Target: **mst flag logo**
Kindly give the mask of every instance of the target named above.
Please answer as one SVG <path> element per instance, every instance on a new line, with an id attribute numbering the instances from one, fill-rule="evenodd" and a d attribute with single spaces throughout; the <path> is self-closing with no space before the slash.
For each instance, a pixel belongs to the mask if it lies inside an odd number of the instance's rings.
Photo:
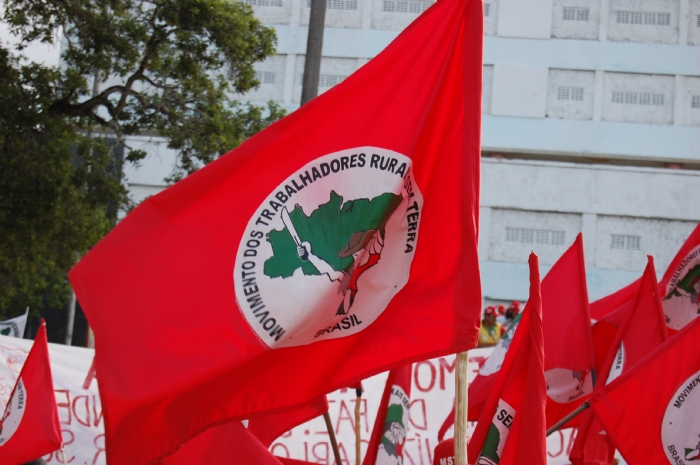
<path id="1" fill-rule="evenodd" d="M 665 295 L 662 301 L 668 327 L 675 330 L 680 330 L 694 319 L 700 315 L 700 305 L 699 301 L 700 287 L 700 245 L 691 250 L 675 272 L 667 285 Z"/>
<path id="2" fill-rule="evenodd" d="M 408 280 L 416 246 L 423 199 L 413 177 L 411 159 L 398 153 L 376 147 L 361 147 L 323 156 L 311 162 L 292 175 L 270 194 L 250 220 L 239 246 L 234 272 L 234 281 L 238 305 L 254 332 L 271 348 L 305 345 L 320 340 L 349 336 L 363 330 L 379 316 Z"/>
<path id="3" fill-rule="evenodd" d="M 406 428 L 409 418 L 409 398 L 402 388 L 397 385 L 393 385 L 384 425 L 375 464 L 378 465 L 399 465 L 403 464 L 403 449 L 406 439 Z"/>
<path id="4" fill-rule="evenodd" d="M 697 419 L 698 412 L 700 412 L 700 372 L 696 372 L 683 383 L 672 398 L 666 410 L 663 421 L 661 434 L 665 453 L 670 463 L 675 465 L 693 461 L 700 461 L 700 423 Z"/>
<path id="5" fill-rule="evenodd" d="M 499 463 L 502 455 L 504 446 L 514 419 L 515 418 L 516 410 L 502 399 L 499 399 L 498 405 L 492 423 L 490 427 L 480 455 L 475 465 L 495 465 Z"/>
<path id="6" fill-rule="evenodd" d="M 8 403 L 1 419 L 0 417 L 0 447 L 6 444 L 9 439 L 13 436 L 19 426 L 26 409 L 26 390 L 22 380 L 20 378 L 17 382 L 16 387 L 11 398 Z"/>

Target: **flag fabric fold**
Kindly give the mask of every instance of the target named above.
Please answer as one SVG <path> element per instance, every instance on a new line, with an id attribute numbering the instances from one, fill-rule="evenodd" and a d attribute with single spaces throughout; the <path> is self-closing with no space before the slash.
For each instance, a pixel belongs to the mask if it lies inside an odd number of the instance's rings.
<path id="1" fill-rule="evenodd" d="M 676 335 L 657 348 L 642 361 L 596 393 L 590 401 L 595 417 L 601 422 L 615 446 L 629 465 L 696 463 L 700 458 L 700 423 L 697 418 L 700 407 L 700 353 L 697 349 L 697 342 L 700 337 L 700 319 L 695 319 Z"/>
<path id="2" fill-rule="evenodd" d="M 295 409 L 316 397 L 381 372 L 421 360 L 474 348 L 480 320 L 481 295 L 477 252 L 480 158 L 480 136 L 483 36 L 483 4 L 474 0 L 443 0 L 433 5 L 378 55 L 343 82 L 243 143 L 240 147 L 138 206 L 79 262 L 69 276 L 97 340 L 95 363 L 104 410 L 107 461 L 112 465 L 135 465 L 163 458 L 212 425 Z"/>
<path id="3" fill-rule="evenodd" d="M 0 462 L 4 465 L 20 465 L 34 460 L 59 449 L 63 446 L 62 436 L 51 371 L 46 333 L 46 325 L 42 320 L 33 345 L 23 366 L 2 417 L 0 419 Z"/>
<path id="4" fill-rule="evenodd" d="M 468 444 L 468 453 L 470 460 L 479 465 L 514 465 L 518 464 L 543 465 L 547 464 L 546 441 L 546 416 L 545 411 L 547 400 L 545 376 L 544 372 L 545 360 L 542 319 L 542 303 L 540 290 L 539 265 L 537 256 L 533 252 L 529 258 L 530 276 L 530 296 L 520 323 L 513 339 L 511 348 L 506 355 L 503 365 L 497 374 L 491 391 L 486 401 L 474 433 Z"/>
<path id="5" fill-rule="evenodd" d="M 409 418 L 409 412 L 413 365 L 411 364 L 390 371 L 385 386 L 365 457 L 362 462 L 363 465 L 387 465 L 399 463 L 403 463 L 403 449 L 406 441 Z"/>
<path id="6" fill-rule="evenodd" d="M 265 447 L 269 447 L 278 437 L 299 425 L 320 416 L 324 415 L 329 410 L 329 405 L 326 396 L 322 395 L 300 408 L 292 411 L 257 417 L 253 418 L 248 421 L 248 429 Z"/>
<path id="7" fill-rule="evenodd" d="M 632 306 L 626 305 L 604 318 L 611 318 L 619 321 L 619 327 L 606 359 L 600 371 L 600 381 L 593 392 L 598 391 L 634 366 L 667 339 L 667 332 L 653 258 L 649 255 L 647 266 L 641 280 Z M 611 464 L 614 456 L 614 447 L 605 435 L 602 426 L 595 418 L 589 409 L 581 415 L 580 426 L 570 454 L 570 459 L 573 465 L 580 465 L 594 459 Z"/>

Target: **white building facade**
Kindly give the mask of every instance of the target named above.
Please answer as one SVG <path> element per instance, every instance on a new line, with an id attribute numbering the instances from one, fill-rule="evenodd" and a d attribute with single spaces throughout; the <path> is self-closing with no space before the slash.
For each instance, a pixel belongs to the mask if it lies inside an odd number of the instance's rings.
<path id="1" fill-rule="evenodd" d="M 484 297 L 488 302 L 527 299 L 527 255 L 533 248 L 540 256 L 544 272 L 566 249 L 580 232 L 584 233 L 590 300 L 606 295 L 640 276 L 649 253 L 655 257 L 660 275 L 700 218 L 700 0 L 485 0 L 485 42 L 480 253 Z M 432 3 L 415 0 L 328 0 L 320 83 L 320 92 L 337 85 L 381 50 Z M 260 88 L 240 98 L 254 102 L 277 101 L 292 112 L 299 105 L 310 0 L 247 0 L 264 23 L 277 29 L 279 53 L 257 66 Z M 134 197 L 139 199 L 162 189 L 170 158 L 163 150 L 137 171 L 127 173 Z"/>

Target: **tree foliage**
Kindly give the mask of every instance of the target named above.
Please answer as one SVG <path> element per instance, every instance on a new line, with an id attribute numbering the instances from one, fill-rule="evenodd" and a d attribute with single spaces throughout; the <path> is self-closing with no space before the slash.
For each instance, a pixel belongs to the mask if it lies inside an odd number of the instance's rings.
<path id="1" fill-rule="evenodd" d="M 114 225 L 119 211 L 129 207 L 126 192 L 118 177 L 122 160 L 115 158 L 114 147 L 136 134 L 159 134 L 167 139 L 169 147 L 179 151 L 178 164 L 170 180 L 175 181 L 225 153 L 284 114 L 272 101 L 266 108 L 235 102 L 235 95 L 257 86 L 253 65 L 274 53 L 275 34 L 253 17 L 250 7 L 240 2 L 225 0 L 4 0 L 4 19 L 20 44 L 12 51 L 0 48 L 0 102 L 5 110 L 0 116 L 0 318 L 16 314 L 28 306 L 36 308 L 47 302 L 55 307 L 66 302 L 69 290 L 65 272 Z M 26 45 L 34 41 L 52 42 L 61 34 L 61 67 L 51 68 L 19 60 Z M 131 149 L 125 162 L 138 162 L 146 153 Z"/>

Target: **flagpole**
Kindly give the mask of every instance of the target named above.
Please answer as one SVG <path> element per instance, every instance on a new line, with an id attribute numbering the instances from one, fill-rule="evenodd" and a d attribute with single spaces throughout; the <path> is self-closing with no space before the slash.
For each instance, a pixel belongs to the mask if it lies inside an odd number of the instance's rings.
<path id="1" fill-rule="evenodd" d="M 327 410 L 324 414 L 324 418 L 329 436 L 334 455 L 335 459 L 336 465 L 342 465 L 342 462 L 340 456 L 337 442 L 331 420 Z"/>
<path id="2" fill-rule="evenodd" d="M 362 397 L 363 390 L 362 387 L 357 387 L 356 391 L 355 420 L 356 446 L 356 465 L 361 465 L 361 437 L 360 414 L 360 408 Z"/>
<path id="3" fill-rule="evenodd" d="M 65 454 L 64 447 L 62 446 L 60 450 L 61 450 L 62 459 L 63 465 L 67 465 L 66 455 Z"/>
<path id="4" fill-rule="evenodd" d="M 555 432 L 567 423 L 572 419 L 590 407 L 588 400 L 564 418 L 558 422 L 549 429 L 547 430 L 546 435 L 548 436 Z"/>
<path id="5" fill-rule="evenodd" d="M 454 431 L 455 465 L 468 465 L 467 456 L 467 435 L 468 383 L 468 351 L 457 353 L 457 359 L 455 393 L 455 414 Z"/>

